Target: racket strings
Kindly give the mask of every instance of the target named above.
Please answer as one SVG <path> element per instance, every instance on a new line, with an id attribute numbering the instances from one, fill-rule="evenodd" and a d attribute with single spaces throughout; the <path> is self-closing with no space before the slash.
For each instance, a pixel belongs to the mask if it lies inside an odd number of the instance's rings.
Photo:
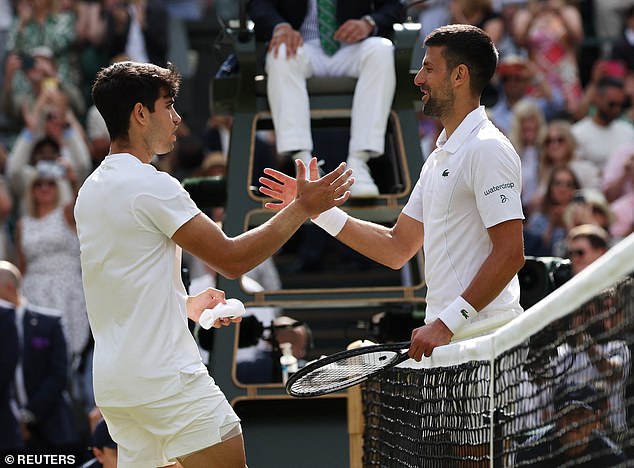
<path id="1" fill-rule="evenodd" d="M 379 371 L 390 365 L 399 357 L 399 353 L 395 351 L 378 351 L 376 352 L 349 356 L 322 366 L 318 366 L 312 371 L 307 373 L 293 383 L 290 390 L 296 394 L 309 394 L 326 392 L 334 388 L 345 386 L 352 382 L 358 382 Z"/>

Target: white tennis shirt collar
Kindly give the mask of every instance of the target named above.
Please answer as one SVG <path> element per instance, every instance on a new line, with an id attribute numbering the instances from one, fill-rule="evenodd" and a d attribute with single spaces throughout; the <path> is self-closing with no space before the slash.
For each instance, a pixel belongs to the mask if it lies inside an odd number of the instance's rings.
<path id="1" fill-rule="evenodd" d="M 470 112 L 463 120 L 453 133 L 450 138 L 447 138 L 446 129 L 442 130 L 436 142 L 438 148 L 448 153 L 456 153 L 472 132 L 481 125 L 483 121 L 487 119 L 487 116 L 484 105 L 479 107 Z"/>

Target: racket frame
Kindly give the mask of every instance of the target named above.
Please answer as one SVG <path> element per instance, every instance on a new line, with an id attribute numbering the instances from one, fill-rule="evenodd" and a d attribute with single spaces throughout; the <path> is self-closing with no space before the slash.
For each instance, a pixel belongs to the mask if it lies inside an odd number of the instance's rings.
<path id="1" fill-rule="evenodd" d="M 289 395 L 299 398 L 303 398 L 320 396 L 337 392 L 359 384 L 374 376 L 399 364 L 409 358 L 407 351 L 411 342 L 407 341 L 403 342 L 365 346 L 342 351 L 326 356 L 311 362 L 300 369 L 289 378 L 286 384 L 286 390 Z M 348 380 L 344 383 L 330 387 L 327 389 L 319 389 L 314 391 L 300 392 L 293 391 L 293 384 L 319 369 L 337 362 L 359 356 L 381 352 L 395 352 L 394 358 L 382 367 L 369 372 L 356 378 Z"/>

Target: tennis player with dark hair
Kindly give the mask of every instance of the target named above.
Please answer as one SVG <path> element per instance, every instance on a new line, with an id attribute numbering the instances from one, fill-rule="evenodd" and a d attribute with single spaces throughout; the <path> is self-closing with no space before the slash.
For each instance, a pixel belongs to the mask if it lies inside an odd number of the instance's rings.
<path id="1" fill-rule="evenodd" d="M 414 83 L 421 89 L 424 114 L 441 120 L 444 128 L 437 141 L 437 146 L 425 163 L 408 202 L 392 228 L 352 218 L 338 208 L 329 210 L 312 220 L 343 243 L 372 259 L 395 269 L 403 267 L 420 249 L 424 248 L 427 291 L 426 325 L 412 331 L 409 356 L 417 360 L 430 355 L 436 346 L 447 344 L 451 340 L 487 331 L 508 321 L 522 312 L 519 302 L 520 291 L 517 273 L 524 263 L 522 220 L 520 159 L 510 142 L 490 121 L 480 101 L 482 92 L 496 70 L 498 53 L 489 36 L 476 26 L 458 24 L 439 27 L 425 38 L 426 53 Z M 268 168 L 261 192 L 282 202 L 266 204 L 269 208 L 282 209 L 294 198 L 298 181 Z M 317 172 L 311 170 L 310 178 L 316 178 Z"/>
<path id="2" fill-rule="evenodd" d="M 98 72 L 92 93 L 95 104 L 104 118 L 111 138 L 111 152 L 81 187 L 75 207 L 75 215 L 80 243 L 82 274 L 89 318 L 95 341 L 94 362 L 94 382 L 95 398 L 118 449 L 118 467 L 163 466 L 177 459 L 186 468 L 215 466 L 231 468 L 247 466 L 239 419 L 221 391 L 210 377 L 187 325 L 187 318 L 197 321 L 204 310 L 226 302 L 223 291 L 210 288 L 194 296 L 187 296 L 181 277 L 181 251 L 185 249 L 225 276 L 233 279 L 252 269 L 279 249 L 308 218 L 347 201 L 352 180 L 344 164 L 318 180 L 306 181 L 304 163 L 297 162 L 297 197 L 266 223 L 234 238 L 227 237 L 216 224 L 200 211 L 178 181 L 150 164 L 152 157 L 172 151 L 181 119 L 174 107 L 174 101 L 181 78 L 175 68 L 121 61 Z M 231 319 L 218 319 L 213 326 L 230 325 Z M 309 164 L 317 172 L 316 158 Z"/>

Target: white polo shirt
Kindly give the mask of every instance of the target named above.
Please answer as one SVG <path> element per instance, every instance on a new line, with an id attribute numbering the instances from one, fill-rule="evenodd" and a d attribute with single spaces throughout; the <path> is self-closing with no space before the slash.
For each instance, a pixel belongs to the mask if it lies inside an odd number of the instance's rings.
<path id="1" fill-rule="evenodd" d="M 193 372 L 205 369 L 195 342 L 187 326 L 186 293 L 181 278 L 181 248 L 170 239 L 176 229 L 201 212 L 177 180 L 128 154 L 114 154 L 107 157 L 82 185 L 74 208 L 80 244 L 83 281 L 90 324 L 95 340 L 94 365 L 94 380 L 95 400 L 99 406 L 132 406 L 159 400 L 181 391 L 181 372 Z"/>
<path id="2" fill-rule="evenodd" d="M 403 214 L 424 223 L 425 279 L 428 287 L 426 313 L 427 324 L 437 318 L 440 312 L 464 292 L 491 251 L 492 245 L 486 229 L 505 221 L 524 218 L 521 203 L 521 171 L 520 158 L 509 141 L 491 122 L 482 106 L 467 115 L 448 140 L 443 129 L 437 141 L 437 147 L 423 165 L 420 176 L 404 209 Z M 518 315 L 522 310 L 519 301 L 519 283 L 516 275 L 499 295 L 474 318 L 473 322 L 487 319 L 494 315 L 499 319 Z M 461 331 L 461 335 L 468 333 L 469 324 Z"/>

